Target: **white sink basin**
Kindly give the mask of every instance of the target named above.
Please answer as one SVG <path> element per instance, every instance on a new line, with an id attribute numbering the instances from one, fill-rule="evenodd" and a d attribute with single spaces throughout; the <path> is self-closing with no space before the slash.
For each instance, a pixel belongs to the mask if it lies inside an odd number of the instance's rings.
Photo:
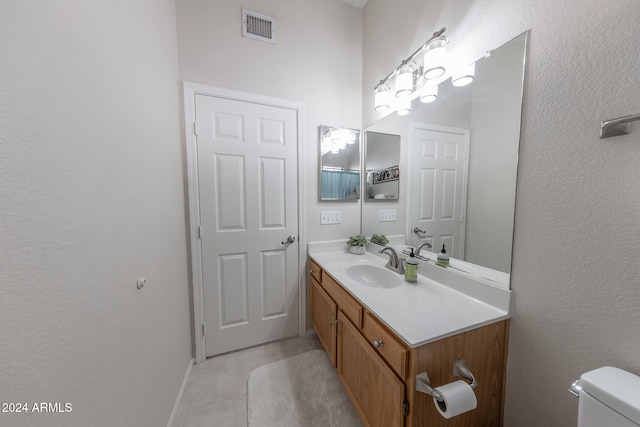
<path id="1" fill-rule="evenodd" d="M 403 282 L 403 276 L 400 275 L 380 266 L 364 264 L 358 264 L 346 267 L 346 273 L 351 279 L 359 284 L 375 288 L 385 288 L 387 289 L 399 287 Z"/>

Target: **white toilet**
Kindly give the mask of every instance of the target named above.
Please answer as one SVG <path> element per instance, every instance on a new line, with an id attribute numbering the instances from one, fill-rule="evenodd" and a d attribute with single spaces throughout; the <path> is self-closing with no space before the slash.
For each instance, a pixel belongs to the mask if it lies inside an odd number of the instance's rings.
<path id="1" fill-rule="evenodd" d="M 640 427 L 640 377 L 626 371 L 613 367 L 607 366 L 584 373 L 570 390 L 579 396 L 578 427 Z"/>

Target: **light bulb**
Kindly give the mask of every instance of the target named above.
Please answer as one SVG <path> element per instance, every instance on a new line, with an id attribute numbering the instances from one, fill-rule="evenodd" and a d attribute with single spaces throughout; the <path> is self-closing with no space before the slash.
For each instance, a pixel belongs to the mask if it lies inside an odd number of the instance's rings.
<path id="1" fill-rule="evenodd" d="M 395 83 L 396 91 L 396 97 L 401 98 L 409 96 L 413 92 L 414 88 L 414 72 L 417 67 L 414 61 L 410 61 L 401 65 L 398 69 L 396 73 Z"/>
<path id="2" fill-rule="evenodd" d="M 375 87 L 374 94 L 374 98 L 375 110 L 381 112 L 387 111 L 390 107 L 389 104 L 390 90 L 390 86 L 385 83 L 387 82 L 382 82 Z"/>
<path id="3" fill-rule="evenodd" d="M 411 109 L 411 101 L 408 99 L 402 99 L 397 103 L 398 107 L 396 111 L 397 115 L 402 116 L 407 115 L 410 113 Z"/>
<path id="4" fill-rule="evenodd" d="M 465 86 L 469 84 L 474 80 L 475 72 L 475 63 L 472 63 L 463 70 L 463 71 L 452 77 L 452 85 L 458 87 Z"/>
<path id="5" fill-rule="evenodd" d="M 427 50 L 424 56 L 423 74 L 426 79 L 432 79 L 440 77 L 445 73 L 446 47 L 448 43 L 448 37 L 434 39 L 427 47 Z"/>
<path id="6" fill-rule="evenodd" d="M 438 96 L 438 86 L 436 85 L 437 86 L 429 87 L 419 98 L 422 103 L 430 103 L 436 101 L 436 100 Z"/>

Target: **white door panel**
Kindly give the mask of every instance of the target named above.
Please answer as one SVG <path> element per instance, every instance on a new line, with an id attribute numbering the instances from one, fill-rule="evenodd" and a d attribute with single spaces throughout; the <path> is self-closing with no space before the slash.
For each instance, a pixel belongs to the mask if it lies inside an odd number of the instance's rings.
<path id="1" fill-rule="evenodd" d="M 444 244 L 451 257 L 464 258 L 464 229 L 467 180 L 467 159 L 469 134 L 467 130 L 436 127 L 431 128 L 427 125 L 413 126 L 411 136 L 412 142 L 411 179 L 412 183 L 410 188 L 420 188 L 410 196 L 410 217 L 409 226 L 410 244 L 416 247 L 423 243 L 430 243 L 433 247 L 432 251 L 439 252 Z M 414 232 L 417 227 L 420 231 Z"/>
<path id="2" fill-rule="evenodd" d="M 298 242 L 282 244 L 289 235 L 298 235 L 297 208 L 297 123 L 295 110 L 196 94 L 195 112 L 197 127 L 198 180 L 200 207 L 204 316 L 207 327 L 205 341 L 206 355 L 210 356 L 298 334 Z"/>

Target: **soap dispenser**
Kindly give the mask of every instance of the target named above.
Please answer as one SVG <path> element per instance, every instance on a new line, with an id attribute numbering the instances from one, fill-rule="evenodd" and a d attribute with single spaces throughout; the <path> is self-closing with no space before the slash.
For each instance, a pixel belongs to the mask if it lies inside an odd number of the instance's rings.
<path id="1" fill-rule="evenodd" d="M 405 261 L 405 280 L 410 283 L 417 283 L 417 278 L 418 262 L 415 257 L 413 248 L 409 248 L 411 249 L 409 257 Z"/>
<path id="2" fill-rule="evenodd" d="M 444 267 L 448 267 L 449 265 L 449 256 L 446 252 L 445 247 L 445 245 L 443 244 L 441 252 L 437 255 L 437 259 L 436 264 L 437 265 Z"/>

